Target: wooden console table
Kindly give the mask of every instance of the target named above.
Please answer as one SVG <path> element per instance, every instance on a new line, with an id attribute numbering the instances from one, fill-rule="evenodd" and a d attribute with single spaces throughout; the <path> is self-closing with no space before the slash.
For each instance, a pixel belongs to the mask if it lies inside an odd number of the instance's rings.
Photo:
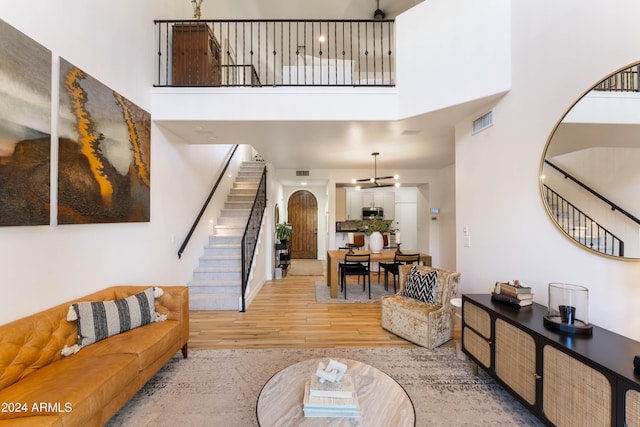
<path id="1" fill-rule="evenodd" d="M 497 380 L 531 411 L 547 424 L 558 426 L 640 426 L 640 375 L 633 370 L 634 355 L 640 355 L 640 343 L 594 325 L 591 336 L 556 331 L 546 328 L 542 321 L 547 312 L 547 307 L 535 303 L 531 306 L 519 308 L 508 304 L 492 301 L 489 294 L 465 295 L 463 299 L 462 342 L 463 350 L 476 364 Z"/>
<path id="2" fill-rule="evenodd" d="M 344 260 L 347 250 L 332 250 L 327 252 L 327 285 L 330 286 L 330 294 L 331 298 L 338 298 L 338 262 Z M 396 250 L 392 249 L 390 250 L 383 250 L 378 254 L 371 253 L 370 251 L 354 251 L 355 254 L 371 254 L 370 262 L 386 262 L 390 263 L 394 262 Z M 432 258 L 429 254 L 420 253 L 420 261 L 426 266 L 431 266 Z M 403 253 L 417 253 L 410 250 L 403 250 Z"/>

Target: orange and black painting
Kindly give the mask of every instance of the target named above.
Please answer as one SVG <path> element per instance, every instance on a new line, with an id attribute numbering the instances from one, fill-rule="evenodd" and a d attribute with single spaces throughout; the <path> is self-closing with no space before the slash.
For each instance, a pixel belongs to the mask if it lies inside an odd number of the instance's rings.
<path id="1" fill-rule="evenodd" d="M 0 19 L 0 226 L 13 226 L 46 225 L 50 223 L 51 100 L 51 52 L 13 27 Z"/>
<path id="2" fill-rule="evenodd" d="M 58 194 L 58 224 L 104 223 L 123 222 L 148 222 L 150 218 L 150 114 L 65 60 L 60 58 L 60 67 Z"/>

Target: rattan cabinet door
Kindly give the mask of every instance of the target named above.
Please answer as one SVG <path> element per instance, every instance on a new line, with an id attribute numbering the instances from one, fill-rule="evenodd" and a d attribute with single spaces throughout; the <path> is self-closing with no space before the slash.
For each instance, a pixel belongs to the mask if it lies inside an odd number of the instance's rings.
<path id="1" fill-rule="evenodd" d="M 485 310 L 472 303 L 465 301 L 463 305 L 463 311 L 464 323 L 473 329 L 485 338 L 490 340 L 491 332 L 491 319 L 489 313 Z"/>
<path id="2" fill-rule="evenodd" d="M 497 319 L 495 323 L 495 374 L 516 393 L 532 406 L 536 404 L 536 387 L 538 376 L 536 372 L 536 346 L 534 338 L 529 334 L 501 319 Z"/>
<path id="3" fill-rule="evenodd" d="M 573 426 L 610 426 L 612 422 L 612 388 L 611 384 L 605 375 L 568 355 L 549 345 L 544 345 L 543 350 L 543 411 L 546 417 L 557 427 Z"/>
<path id="4" fill-rule="evenodd" d="M 464 349 L 478 360 L 484 367 L 489 368 L 491 365 L 491 350 L 489 342 L 468 327 L 464 327 L 462 332 L 463 336 Z"/>
<path id="5" fill-rule="evenodd" d="M 472 303 L 465 301 L 463 304 L 463 320 L 464 326 L 462 331 L 463 339 L 463 346 L 466 351 L 477 359 L 478 362 L 487 368 L 491 368 L 491 345 L 490 341 L 491 335 L 491 317 L 487 311 Z"/>
<path id="6" fill-rule="evenodd" d="M 630 427 L 640 427 L 640 392 L 630 389 L 625 392 L 624 412 L 624 416 L 625 426 Z"/>

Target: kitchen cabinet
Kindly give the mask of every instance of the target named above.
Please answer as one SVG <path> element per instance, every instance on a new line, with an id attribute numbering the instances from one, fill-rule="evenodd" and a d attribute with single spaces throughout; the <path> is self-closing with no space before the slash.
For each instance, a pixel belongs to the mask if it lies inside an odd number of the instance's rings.
<path id="1" fill-rule="evenodd" d="M 335 220 L 338 222 L 343 222 L 347 220 L 347 209 L 346 192 L 346 188 L 342 187 L 336 187 L 335 194 Z"/>
<path id="2" fill-rule="evenodd" d="M 393 191 L 373 190 L 370 191 L 364 190 L 347 189 L 346 202 L 347 219 L 362 219 L 362 207 L 383 207 L 384 219 L 393 219 L 395 216 L 395 194 Z"/>
<path id="3" fill-rule="evenodd" d="M 561 427 L 579 425 L 608 426 L 640 426 L 640 375 L 633 370 L 633 357 L 640 352 L 640 343 L 594 325 L 592 335 L 578 335 L 544 328 L 543 318 L 547 313 L 547 308 L 535 302 L 532 306 L 519 308 L 508 304 L 492 301 L 489 294 L 463 294 L 462 349 L 476 364 L 499 382 L 525 406 L 547 424 Z"/>
<path id="4" fill-rule="evenodd" d="M 350 189 L 347 192 L 347 220 L 357 220 L 361 219 L 362 213 L 362 192 Z"/>
<path id="5" fill-rule="evenodd" d="M 384 210 L 384 219 L 388 219 L 391 220 L 395 218 L 395 192 L 383 192 L 382 195 L 382 204 L 379 206 L 382 206 Z"/>

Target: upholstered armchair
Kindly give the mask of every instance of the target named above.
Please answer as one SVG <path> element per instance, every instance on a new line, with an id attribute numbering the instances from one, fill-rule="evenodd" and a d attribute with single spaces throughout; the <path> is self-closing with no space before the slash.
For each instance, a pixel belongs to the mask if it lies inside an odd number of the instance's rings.
<path id="1" fill-rule="evenodd" d="M 382 322 L 383 328 L 401 337 L 424 347 L 431 349 L 437 347 L 453 338 L 454 318 L 454 308 L 449 301 L 456 293 L 461 273 L 453 272 L 442 269 L 425 266 L 414 266 L 421 274 L 425 275 L 430 272 L 437 271 L 437 277 L 433 291 L 433 303 L 424 302 L 401 294 L 405 289 L 413 265 L 405 265 L 399 267 L 399 281 L 400 285 L 399 292 L 394 295 L 383 296 L 381 300 Z"/>

